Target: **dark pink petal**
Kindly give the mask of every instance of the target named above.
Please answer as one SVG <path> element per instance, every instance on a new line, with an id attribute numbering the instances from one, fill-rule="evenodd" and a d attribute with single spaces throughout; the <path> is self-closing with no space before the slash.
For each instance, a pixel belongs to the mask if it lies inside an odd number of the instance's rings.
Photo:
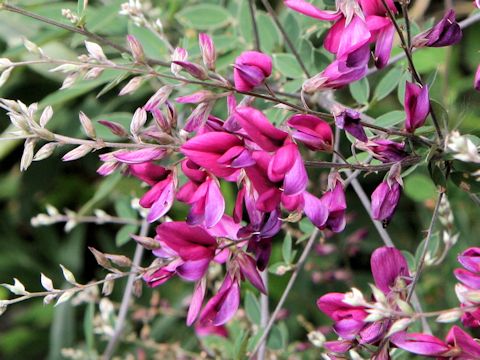
<path id="1" fill-rule="evenodd" d="M 379 69 L 384 68 L 388 63 L 392 49 L 395 32 L 395 26 L 391 23 L 387 26 L 378 34 L 376 42 L 375 51 L 375 66 Z"/>
<path id="2" fill-rule="evenodd" d="M 406 84 L 405 97 L 405 101 L 406 121 L 405 126 L 407 131 L 412 132 L 423 125 L 430 111 L 430 102 L 429 97 L 428 86 L 426 85 L 422 88 L 418 85 L 413 83 L 407 82 Z"/>
<path id="3" fill-rule="evenodd" d="M 368 68 L 367 63 L 354 67 L 349 67 L 345 61 L 335 60 L 320 73 L 309 79 L 303 84 L 303 90 L 308 93 L 319 91 L 325 89 L 337 89 L 361 79 L 366 75 Z"/>
<path id="4" fill-rule="evenodd" d="M 218 132 L 211 132 L 196 136 L 181 146 L 181 152 L 194 162 L 210 171 L 215 175 L 221 177 L 225 177 L 233 174 L 237 169 L 232 169 L 218 163 L 218 159 L 221 158 L 226 151 L 235 146 L 241 146 L 242 144 L 241 140 L 234 135 Z"/>
<path id="5" fill-rule="evenodd" d="M 402 277 L 408 277 L 410 276 L 407 262 L 402 253 L 396 248 L 383 246 L 377 249 L 372 253 L 371 260 L 371 269 L 374 280 L 377 287 L 386 294 L 390 293 L 396 282 L 397 278 Z"/>
<path id="6" fill-rule="evenodd" d="M 363 45 L 367 44 L 371 36 L 371 34 L 364 20 L 358 16 L 353 16 L 353 17 L 349 24 L 345 26 L 341 35 L 337 53 L 336 54 L 339 61 L 346 60 L 348 55 L 363 47 Z"/>
<path id="7" fill-rule="evenodd" d="M 269 179 L 273 182 L 278 182 L 283 180 L 286 174 L 293 166 L 297 156 L 298 150 L 295 144 L 291 143 L 279 148 L 272 158 L 269 164 L 268 169 L 268 175 Z"/>
<path id="8" fill-rule="evenodd" d="M 180 66 L 191 75 L 196 78 L 201 80 L 205 80 L 208 79 L 208 74 L 206 70 L 201 66 L 191 62 L 185 61 L 172 61 L 172 63 Z"/>
<path id="9" fill-rule="evenodd" d="M 165 179 L 168 175 L 171 172 L 165 168 L 161 166 L 156 165 L 150 162 L 144 162 L 146 163 L 133 164 L 129 165 L 128 170 L 129 168 L 129 173 L 143 181 L 152 186 L 159 181 Z"/>
<path id="10" fill-rule="evenodd" d="M 460 27 L 455 18 L 455 12 L 453 9 L 449 9 L 445 14 L 441 21 L 437 23 L 434 27 L 414 37 L 412 41 L 413 46 L 417 47 L 421 47 L 425 46 L 430 47 L 442 47 L 456 44 L 461 41 L 463 35 Z"/>
<path id="11" fill-rule="evenodd" d="M 195 326 L 195 331 L 198 337 L 203 337 L 212 335 L 221 337 L 228 338 L 228 332 L 225 326 L 221 326 L 203 325 L 197 322 Z"/>
<path id="12" fill-rule="evenodd" d="M 412 333 L 408 334 L 405 332 L 399 332 L 401 333 L 394 334 L 391 338 L 391 342 L 397 347 L 407 351 L 418 355 L 429 356 L 440 356 L 445 353 L 449 351 L 449 346 L 439 339 L 431 335 L 419 333 Z"/>
<path id="13" fill-rule="evenodd" d="M 267 151 L 274 151 L 281 147 L 288 134 L 274 127 L 261 111 L 251 107 L 238 107 L 235 113 L 236 119 L 251 139 L 253 141 L 263 149 Z"/>
<path id="14" fill-rule="evenodd" d="M 254 51 L 246 51 L 236 58 L 234 68 L 234 81 L 236 90 L 247 92 L 259 85 L 272 73 L 272 62 L 269 56 L 260 52 Z"/>
<path id="15" fill-rule="evenodd" d="M 195 286 L 194 293 L 193 293 L 188 312 L 187 314 L 187 318 L 186 322 L 187 326 L 191 326 L 198 316 L 200 312 L 206 290 L 206 282 L 203 278 L 202 280 L 196 283 Z"/>
<path id="16" fill-rule="evenodd" d="M 336 353 L 342 354 L 348 352 L 351 348 L 355 346 L 353 341 L 346 340 L 339 340 L 335 341 L 329 341 L 324 343 L 324 347 L 329 351 Z"/>
<path id="17" fill-rule="evenodd" d="M 147 221 L 151 223 L 157 220 L 163 216 L 169 211 L 172 206 L 175 199 L 175 183 L 172 178 L 165 180 L 167 183 L 162 190 L 160 195 L 154 202 L 151 207 L 150 211 L 147 216 Z"/>
<path id="18" fill-rule="evenodd" d="M 306 1 L 302 0 L 285 0 L 284 4 L 291 9 L 300 13 L 320 20 L 329 21 L 334 21 L 339 19 L 344 15 L 339 11 L 327 11 L 319 9 L 310 3 Z"/>
<path id="19" fill-rule="evenodd" d="M 213 257 L 217 243 L 215 239 L 211 236 L 203 229 L 197 226 L 190 226 L 183 222 L 167 222 L 159 225 L 156 230 L 159 240 L 164 243 L 180 255 L 180 257 L 185 260 L 199 260 Z"/>
<path id="20" fill-rule="evenodd" d="M 345 299 L 345 294 L 341 293 L 329 293 L 317 299 L 317 305 L 319 309 L 333 320 L 335 321 L 339 321 L 343 319 L 350 318 L 361 321 L 368 315 L 364 308 L 360 307 L 355 307 L 347 304 L 342 301 Z"/>
<path id="21" fill-rule="evenodd" d="M 371 205 L 372 217 L 376 220 L 389 223 L 392 218 L 394 214 L 401 196 L 402 188 L 398 182 L 394 181 L 392 185 L 390 186 L 387 181 L 383 181 L 375 190 L 372 194 L 371 199 Z"/>
<path id="22" fill-rule="evenodd" d="M 348 340 L 354 340 L 359 332 L 367 324 L 362 320 L 357 320 L 349 318 L 345 318 L 336 322 L 333 328 L 336 334 L 342 338 Z"/>
<path id="23" fill-rule="evenodd" d="M 116 159 L 121 162 L 128 164 L 138 164 L 160 159 L 166 154 L 166 150 L 162 148 L 144 148 L 146 149 L 135 150 L 131 151 L 125 150 L 118 151 L 113 154 Z"/>
<path id="24" fill-rule="evenodd" d="M 357 2 L 359 2 L 365 15 L 369 16 L 372 15 L 385 16 L 386 12 L 386 10 L 381 0 L 360 0 Z M 386 2 L 389 8 L 393 13 L 397 13 L 397 10 L 394 3 L 394 0 L 386 0 Z"/>
<path id="25" fill-rule="evenodd" d="M 287 124 L 297 131 L 292 134 L 294 138 L 306 144 L 311 150 L 330 150 L 333 142 L 333 134 L 330 125 L 325 121 L 313 115 L 298 114 L 291 117 L 287 122 Z"/>

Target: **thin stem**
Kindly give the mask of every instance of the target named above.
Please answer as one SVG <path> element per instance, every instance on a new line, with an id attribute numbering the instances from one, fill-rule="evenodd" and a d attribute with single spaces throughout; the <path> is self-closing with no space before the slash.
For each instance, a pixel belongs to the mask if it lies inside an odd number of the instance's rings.
<path id="1" fill-rule="evenodd" d="M 73 216 L 65 215 L 57 215 L 51 216 L 47 215 L 48 217 L 48 225 L 56 223 L 61 223 L 66 222 L 73 221 L 77 223 L 87 223 L 104 224 L 108 223 L 112 224 L 131 225 L 140 225 L 143 223 L 138 220 L 107 215 L 103 217 L 89 216 L 81 216 L 71 215 Z M 33 222 L 38 216 L 32 219 Z M 38 225 L 42 225 L 40 222 Z M 44 213 L 40 215 L 45 215 Z"/>
<path id="2" fill-rule="evenodd" d="M 76 27 L 61 23 L 56 21 L 28 11 L 24 9 L 8 4 L 2 3 L 4 4 L 0 4 L 0 10 L 4 10 L 26 16 L 50 25 L 72 32 L 77 33 L 97 42 L 101 44 L 109 46 L 121 53 L 130 53 L 130 51 L 125 47 L 113 42 L 108 39 L 98 35 L 89 31 L 84 27 Z M 151 59 L 147 59 L 147 62 L 152 65 L 170 66 L 170 63 L 158 60 Z"/>
<path id="3" fill-rule="evenodd" d="M 299 274 L 302 269 L 311 250 L 319 233 L 319 229 L 315 228 L 310 237 L 298 261 L 286 287 L 275 309 L 271 315 L 269 320 L 265 328 L 261 337 L 258 341 L 253 351 L 249 354 L 249 359 L 253 359 L 255 355 L 258 351 L 260 347 L 266 340 L 271 329 L 291 290 Z"/>
<path id="4" fill-rule="evenodd" d="M 268 0 L 261 0 L 264 6 L 274 21 L 276 25 L 280 31 L 285 41 L 292 52 L 298 63 L 307 77 L 310 78 L 311 76 L 308 71 L 296 48 L 290 39 L 282 24 L 281 24 L 275 11 L 270 4 Z"/>
<path id="5" fill-rule="evenodd" d="M 478 12 L 473 15 L 467 18 L 460 22 L 459 23 L 460 28 L 463 29 L 467 28 L 480 21 L 480 12 Z M 400 53 L 390 59 L 388 63 L 385 68 L 398 62 L 404 59 L 405 59 L 406 55 L 405 53 Z M 376 73 L 381 70 L 377 68 L 373 67 L 368 70 L 367 75 L 368 76 L 369 76 Z M 413 48 L 412 53 L 421 49 L 417 48 Z"/>
<path id="6" fill-rule="evenodd" d="M 107 347 L 103 355 L 103 359 L 107 360 L 111 359 L 117 346 L 123 331 L 130 303 L 133 293 L 133 289 L 136 276 L 134 275 L 129 275 L 118 315 L 114 332 L 108 343 Z M 139 266 L 143 255 L 144 247 L 137 243 L 132 264 L 132 269 Z M 142 225 L 139 235 L 144 236 L 148 235 L 149 224 L 145 219 Z"/>
<path id="7" fill-rule="evenodd" d="M 255 7 L 254 0 L 248 0 L 250 15 L 251 16 L 252 28 L 254 36 L 254 44 L 255 50 L 260 51 L 261 51 L 261 48 L 259 34 L 256 20 L 255 15 Z"/>
<path id="8" fill-rule="evenodd" d="M 260 324 L 261 328 L 265 328 L 268 323 L 270 318 L 269 307 L 268 284 L 268 269 L 266 269 L 261 273 L 261 277 L 265 286 L 267 290 L 267 294 L 261 293 L 260 298 L 260 307 L 261 313 Z M 264 360 L 266 352 L 267 347 L 266 346 L 266 342 L 263 342 L 259 348 L 257 356 L 257 360 Z"/>
<path id="9" fill-rule="evenodd" d="M 420 261 L 417 268 L 414 278 L 410 286 L 409 292 L 407 297 L 407 301 L 409 301 L 418 282 L 425 265 L 425 260 L 433 233 L 433 229 L 437 218 L 441 201 L 444 195 L 444 191 L 440 191 L 437 200 L 435 208 L 432 217 L 425 241 L 420 257 Z"/>
<path id="10" fill-rule="evenodd" d="M 405 26 L 407 34 L 407 46 L 410 53 L 412 48 L 411 41 L 412 40 L 411 35 L 411 30 L 410 21 L 408 13 L 408 6 L 409 0 L 402 0 L 401 3 L 402 11 L 405 23 Z"/>
<path id="11" fill-rule="evenodd" d="M 418 84 L 424 86 L 423 82 L 420 75 L 416 69 L 413 60 L 411 48 L 408 43 L 404 36 L 403 32 L 397 22 L 393 13 L 387 4 L 385 0 L 381 0 L 385 8 L 390 19 L 394 25 L 399 37 L 405 54 L 408 62 L 410 71 L 413 77 Z M 432 106 L 431 107 L 430 112 L 435 129 L 437 133 L 438 138 L 442 143 L 444 138 L 437 118 Z"/>

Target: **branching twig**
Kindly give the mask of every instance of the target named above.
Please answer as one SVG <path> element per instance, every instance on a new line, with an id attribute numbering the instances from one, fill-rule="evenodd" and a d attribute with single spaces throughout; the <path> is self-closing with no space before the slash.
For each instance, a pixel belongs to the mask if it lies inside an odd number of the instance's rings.
<path id="1" fill-rule="evenodd" d="M 130 275 L 128 278 L 127 283 L 122 300 L 118 316 L 115 327 L 114 333 L 110 339 L 108 343 L 107 347 L 103 355 L 103 359 L 108 360 L 112 357 L 117 346 L 124 328 L 124 324 L 126 319 L 131 298 L 133 294 L 133 288 L 135 280 L 136 275 Z M 141 244 L 137 244 L 134 256 L 132 265 L 132 269 L 139 266 L 143 255 L 144 248 Z M 149 227 L 149 223 L 144 219 L 140 232 L 139 236 L 146 236 L 148 232 Z"/>
<path id="2" fill-rule="evenodd" d="M 306 260 L 320 231 L 316 227 L 310 237 L 298 261 L 286 287 L 275 309 L 271 315 L 266 327 L 263 329 L 263 333 L 261 337 L 258 341 L 254 349 L 250 354 L 248 359 L 253 359 L 260 347 L 266 340 L 271 329 L 296 280 L 301 270 L 302 270 Z"/>

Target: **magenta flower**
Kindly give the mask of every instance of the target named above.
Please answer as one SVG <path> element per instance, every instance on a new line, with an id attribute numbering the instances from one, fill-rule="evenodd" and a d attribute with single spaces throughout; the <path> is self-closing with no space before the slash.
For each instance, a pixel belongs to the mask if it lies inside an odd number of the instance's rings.
<path id="1" fill-rule="evenodd" d="M 221 337 L 228 338 L 228 331 L 227 329 L 224 325 L 218 326 L 207 325 L 203 325 L 197 322 L 194 328 L 195 328 L 195 332 L 198 337 L 204 337 L 208 336 L 213 335 Z"/>
<path id="2" fill-rule="evenodd" d="M 332 319 L 335 323 L 333 329 L 340 337 L 339 341 L 330 342 L 326 346 L 331 352 L 342 353 L 346 351 L 358 344 L 375 344 L 383 338 L 387 333 L 391 324 L 388 319 L 372 322 L 364 322 L 369 314 L 368 308 L 361 305 L 347 303 L 347 298 L 345 294 L 339 293 L 329 293 L 318 299 L 317 304 L 320 310 Z M 407 263 L 403 255 L 398 249 L 389 247 L 381 247 L 373 252 L 371 259 L 371 269 L 374 279 L 376 287 L 383 292 L 386 296 L 387 301 L 395 302 L 398 296 L 406 296 L 406 285 L 410 276 Z"/>
<path id="3" fill-rule="evenodd" d="M 237 279 L 229 273 L 227 273 L 222 285 L 217 294 L 212 297 L 201 311 L 199 321 L 202 326 L 210 325 L 217 326 L 223 325 L 233 317 L 239 306 L 240 300 L 240 287 Z"/>
<path id="4" fill-rule="evenodd" d="M 329 21 L 335 21 L 341 19 L 344 15 L 339 11 L 327 11 L 319 9 L 313 5 L 303 0 L 285 0 L 284 3 L 285 5 L 293 10 L 303 14 L 320 20 Z"/>
<path id="5" fill-rule="evenodd" d="M 455 12 L 453 9 L 449 9 L 445 14 L 441 21 L 437 23 L 434 27 L 414 37 L 412 41 L 412 45 L 417 48 L 422 47 L 441 47 L 454 45 L 461 41 L 462 37 L 462 31 L 455 19 Z"/>
<path id="6" fill-rule="evenodd" d="M 385 224 L 388 224 L 392 218 L 394 214 L 400 198 L 403 184 L 401 176 L 401 167 L 399 164 L 395 164 L 390 170 L 386 180 L 385 180 L 373 191 L 371 198 L 371 205 L 372 217 L 376 220 L 381 221 Z"/>
<path id="7" fill-rule="evenodd" d="M 464 312 L 461 318 L 462 324 L 469 327 L 480 327 L 480 304 L 477 299 L 470 296 L 470 293 L 480 290 L 480 248 L 476 247 L 473 247 L 466 250 L 458 256 L 458 260 L 465 269 L 455 269 L 454 274 L 461 283 L 456 285 L 456 293 L 462 307 L 468 307 L 469 311 Z"/>
<path id="8" fill-rule="evenodd" d="M 182 145 L 180 151 L 191 160 L 219 177 L 227 177 L 239 170 L 233 169 L 219 163 L 218 161 L 227 151 L 233 147 L 243 145 L 242 141 L 236 136 L 228 133 L 218 132 L 209 132 L 196 136 Z"/>
<path id="9" fill-rule="evenodd" d="M 335 115 L 335 122 L 338 127 L 346 131 L 359 140 L 363 142 L 367 142 L 368 138 L 363 127 L 360 122 L 360 113 L 354 110 L 349 109 L 345 109 L 345 110 Z"/>
<path id="10" fill-rule="evenodd" d="M 406 83 L 405 98 L 404 105 L 406 113 L 406 118 L 405 127 L 407 131 L 413 133 L 415 130 L 423 125 L 430 111 L 430 105 L 428 85 L 421 87 L 418 85 L 407 81 Z"/>
<path id="11" fill-rule="evenodd" d="M 367 151 L 374 157 L 384 163 L 398 162 L 404 159 L 408 154 L 405 150 L 405 144 L 386 139 L 371 140 L 364 144 L 362 143 L 357 143 L 356 146 L 361 149 Z"/>
<path id="12" fill-rule="evenodd" d="M 471 247 L 466 250 L 458 256 L 458 260 L 463 267 L 470 271 L 480 273 L 480 248 L 478 247 Z"/>
<path id="13" fill-rule="evenodd" d="M 150 210 L 147 216 L 147 221 L 152 222 L 156 221 L 166 214 L 172 206 L 175 199 L 175 194 L 177 183 L 177 178 L 173 172 L 163 180 L 158 182 L 146 193 L 143 196 L 140 200 L 140 205 L 145 208 L 149 208 Z"/>
<path id="14" fill-rule="evenodd" d="M 329 189 L 321 198 L 321 200 L 324 204 L 328 210 L 328 218 L 325 224 L 325 228 L 327 228 L 336 233 L 343 231 L 346 225 L 346 219 L 345 215 L 347 206 L 346 207 L 346 202 L 344 188 L 342 183 L 340 179 L 338 179 L 335 173 L 331 178 Z"/>
<path id="15" fill-rule="evenodd" d="M 398 249 L 391 247 L 382 247 L 375 250 L 372 254 L 370 263 L 372 273 L 376 286 L 387 295 L 393 292 L 391 290 L 398 288 L 397 281 L 401 280 L 405 283 L 408 283 L 408 279 L 410 275 L 407 262 L 404 256 Z"/>
<path id="16" fill-rule="evenodd" d="M 293 138 L 305 144 L 310 150 L 318 150 L 329 151 L 332 149 L 333 139 L 332 131 L 330 125 L 325 121 L 313 115 L 302 114 L 298 114 L 289 118 L 286 124 L 296 130 L 292 134 Z"/>
<path id="17" fill-rule="evenodd" d="M 187 72 L 192 76 L 200 80 L 204 80 L 208 79 L 208 73 L 205 68 L 197 64 L 187 61 L 172 61 L 172 64 L 174 64 L 180 67 Z"/>
<path id="18" fill-rule="evenodd" d="M 358 0 L 362 8 L 365 15 L 369 16 L 371 15 L 384 16 L 386 12 L 385 8 L 381 0 Z M 386 4 L 387 4 L 389 8 L 393 13 L 397 13 L 397 10 L 394 3 L 394 0 L 386 0 Z"/>
<path id="19" fill-rule="evenodd" d="M 434 336 L 421 333 L 412 333 L 400 332 L 393 335 L 390 339 L 393 344 L 399 348 L 418 355 L 433 357 L 443 357 L 444 354 L 448 354 L 450 347 L 446 343 Z"/>
<path id="20" fill-rule="evenodd" d="M 375 50 L 374 54 L 375 66 L 380 69 L 386 66 L 390 57 L 391 52 L 395 33 L 395 28 L 392 22 L 388 17 L 380 16 L 372 16 L 367 16 L 366 20 L 368 28 L 372 35 L 375 40 Z"/>
<path id="21" fill-rule="evenodd" d="M 309 79 L 303 84 L 303 90 L 308 93 L 310 93 L 324 89 L 337 89 L 356 81 L 358 81 L 366 75 L 368 68 L 366 63 L 357 67 L 349 67 L 346 62 L 337 60 L 336 60 L 320 73 Z"/>
<path id="22" fill-rule="evenodd" d="M 250 139 L 258 146 L 266 151 L 275 151 L 282 146 L 288 134 L 272 125 L 265 115 L 261 111 L 251 107 L 238 107 L 235 113 L 235 117 L 239 124 L 245 131 Z"/>
<path id="23" fill-rule="evenodd" d="M 262 84 L 266 78 L 270 76 L 272 71 L 272 59 L 267 55 L 257 51 L 246 51 L 236 58 L 234 68 L 234 78 L 235 88 L 239 91 L 247 92 Z"/>
<path id="24" fill-rule="evenodd" d="M 163 148 L 157 148 L 151 147 L 153 148 L 148 148 L 137 150 L 128 151 L 130 150 L 124 150 L 116 151 L 113 155 L 118 161 L 127 164 L 138 164 L 160 159 L 164 157 L 167 151 Z"/>
<path id="25" fill-rule="evenodd" d="M 477 69 L 474 81 L 474 88 L 478 91 L 480 91 L 480 64 Z"/>
<path id="26" fill-rule="evenodd" d="M 267 291 L 260 275 L 257 268 L 255 259 L 249 255 L 243 252 L 240 252 L 235 259 L 238 265 L 243 278 L 245 278 L 262 293 L 267 294 Z"/>
<path id="27" fill-rule="evenodd" d="M 210 228 L 216 225 L 221 219 L 225 210 L 225 201 L 221 192 L 218 180 L 208 177 L 205 182 L 198 187 L 191 198 L 186 202 L 192 206 L 187 217 L 187 223 L 194 225 L 200 224 L 204 224 L 206 228 Z"/>
<path id="28" fill-rule="evenodd" d="M 470 335 L 457 326 L 453 326 L 447 334 L 446 339 L 447 344 L 454 348 L 450 351 L 452 355 L 451 355 L 450 359 L 461 360 L 465 360 L 480 359 L 480 343 L 472 338 Z"/>

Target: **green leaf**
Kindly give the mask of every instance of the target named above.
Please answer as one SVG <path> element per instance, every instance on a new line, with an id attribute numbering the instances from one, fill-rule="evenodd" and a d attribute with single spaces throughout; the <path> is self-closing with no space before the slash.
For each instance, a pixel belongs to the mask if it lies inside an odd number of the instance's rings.
<path id="1" fill-rule="evenodd" d="M 434 258 L 438 251 L 440 244 L 440 237 L 438 232 L 432 234 L 428 245 L 427 251 L 426 255 L 430 254 L 430 258 Z M 415 253 L 415 262 L 416 264 L 420 264 L 420 260 L 425 244 L 426 239 L 424 239 L 418 246 Z"/>
<path id="2" fill-rule="evenodd" d="M 431 108 L 431 112 L 433 115 L 434 113 L 436 118 L 439 123 L 439 126 L 444 128 L 448 128 L 449 120 L 449 115 L 447 111 L 444 106 L 437 101 L 432 99 L 430 100 Z"/>
<path id="3" fill-rule="evenodd" d="M 281 45 L 282 39 L 280 34 L 274 22 L 271 17 L 263 12 L 257 11 L 256 19 L 257 21 L 259 35 L 260 39 L 261 49 L 264 52 L 269 53 L 273 52 L 275 48 Z"/>
<path id="4" fill-rule="evenodd" d="M 379 101 L 386 97 L 395 89 L 399 82 L 402 77 L 403 70 L 398 68 L 394 68 L 388 72 L 380 81 L 378 85 L 375 90 L 374 98 Z"/>
<path id="5" fill-rule="evenodd" d="M 211 4 L 202 4 L 184 8 L 175 15 L 175 18 L 184 26 L 199 30 L 211 30 L 220 28 L 229 25 L 232 20 L 230 13 L 223 7 Z"/>
<path id="6" fill-rule="evenodd" d="M 414 174 L 407 177 L 404 181 L 405 194 L 415 201 L 422 202 L 435 197 L 436 192 L 436 188 L 431 179 L 425 175 L 419 174 Z"/>
<path id="7" fill-rule="evenodd" d="M 404 111 L 395 110 L 385 114 L 377 118 L 375 122 L 375 125 L 387 128 L 389 128 L 401 123 L 405 120 L 406 116 Z"/>
<path id="8" fill-rule="evenodd" d="M 292 238 L 290 233 L 287 233 L 284 239 L 282 247 L 282 255 L 285 262 L 285 263 L 290 264 L 291 264 L 292 260 Z"/>
<path id="9" fill-rule="evenodd" d="M 303 71 L 296 59 L 293 55 L 289 54 L 285 54 L 273 54 L 273 60 L 275 68 L 283 75 L 289 78 L 295 79 L 303 77 Z"/>
<path id="10" fill-rule="evenodd" d="M 258 300 L 255 296 L 251 291 L 247 291 L 245 298 L 245 309 L 247 316 L 252 323 L 259 325 L 261 320 L 261 315 L 260 304 Z"/>
<path id="11" fill-rule="evenodd" d="M 407 262 L 409 269 L 411 272 L 415 271 L 416 267 L 416 261 L 414 255 L 407 251 L 403 250 L 401 251 Z"/>
<path id="12" fill-rule="evenodd" d="M 121 229 L 117 232 L 115 240 L 116 246 L 118 247 L 122 246 L 127 243 L 130 239 L 130 234 L 135 233 L 137 233 L 138 230 L 138 226 L 129 224 L 121 227 Z"/>
<path id="13" fill-rule="evenodd" d="M 268 348 L 275 350 L 279 350 L 285 348 L 287 339 L 285 337 L 285 331 L 281 331 L 281 324 L 280 324 L 273 327 L 269 335 L 269 337 L 267 343 Z"/>
<path id="14" fill-rule="evenodd" d="M 367 77 L 364 77 L 364 78 L 349 85 L 349 89 L 352 96 L 358 104 L 367 104 L 369 99 L 370 93 L 370 87 L 369 82 Z"/>

